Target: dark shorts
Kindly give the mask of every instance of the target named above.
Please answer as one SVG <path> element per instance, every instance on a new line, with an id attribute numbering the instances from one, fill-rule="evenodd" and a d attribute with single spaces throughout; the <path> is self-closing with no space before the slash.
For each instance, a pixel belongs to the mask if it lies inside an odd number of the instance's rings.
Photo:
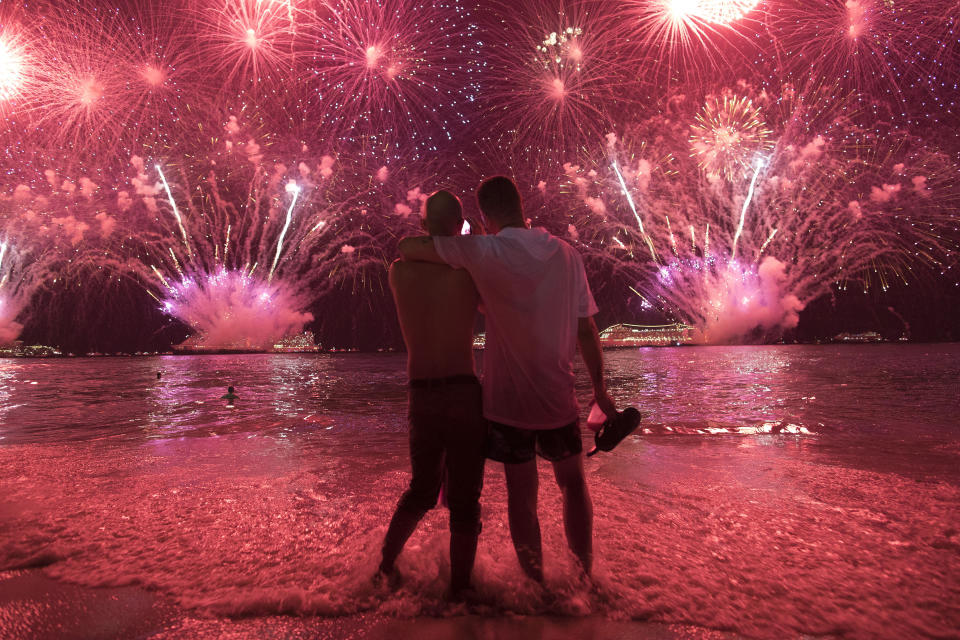
<path id="1" fill-rule="evenodd" d="M 565 426 L 552 429 L 524 429 L 490 421 L 487 457 L 493 460 L 509 464 L 517 464 L 532 461 L 536 454 L 552 463 L 580 454 L 583 450 L 579 422 L 575 421 Z"/>

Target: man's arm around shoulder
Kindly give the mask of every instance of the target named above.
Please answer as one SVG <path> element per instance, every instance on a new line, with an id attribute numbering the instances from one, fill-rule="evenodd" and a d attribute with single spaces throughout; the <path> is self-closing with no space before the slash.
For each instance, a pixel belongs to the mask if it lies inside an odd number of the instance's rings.
<path id="1" fill-rule="evenodd" d="M 413 236 L 403 238 L 399 243 L 398 248 L 403 260 L 426 262 L 441 264 L 445 264 L 445 262 L 439 255 L 436 250 L 432 236 Z"/>

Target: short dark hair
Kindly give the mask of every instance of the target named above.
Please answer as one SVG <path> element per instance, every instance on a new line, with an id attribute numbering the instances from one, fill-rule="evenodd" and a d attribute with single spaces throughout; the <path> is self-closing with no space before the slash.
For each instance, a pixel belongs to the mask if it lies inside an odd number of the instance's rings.
<path id="1" fill-rule="evenodd" d="M 447 236 L 459 234 L 463 222 L 462 207 L 459 198 L 446 190 L 437 190 L 424 202 L 424 216 L 427 232 L 432 236 Z"/>
<path id="2" fill-rule="evenodd" d="M 478 204 L 485 217 L 492 219 L 500 223 L 523 222 L 522 200 L 516 185 L 511 178 L 502 175 L 489 178 L 482 182 L 477 193 Z"/>

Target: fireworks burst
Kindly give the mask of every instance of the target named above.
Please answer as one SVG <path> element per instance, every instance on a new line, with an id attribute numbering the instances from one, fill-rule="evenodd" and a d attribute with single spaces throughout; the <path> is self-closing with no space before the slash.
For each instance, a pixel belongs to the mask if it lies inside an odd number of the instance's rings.
<path id="1" fill-rule="evenodd" d="M 758 0 L 671 0 L 674 12 L 680 17 L 697 18 L 715 24 L 727 24 L 742 19 L 756 7 Z"/>
<path id="2" fill-rule="evenodd" d="M 22 47 L 14 38 L 0 31 L 0 105 L 13 100 L 19 95 L 23 88 L 26 62 Z"/>
<path id="3" fill-rule="evenodd" d="M 44 263 L 60 277 L 79 269 L 113 281 L 123 273 L 151 292 L 160 306 L 194 328 L 196 340 L 268 342 L 315 317 L 314 327 L 389 313 L 386 274 L 398 237 L 417 230 L 416 214 L 427 192 L 440 186 L 471 192 L 483 176 L 511 172 L 521 184 L 532 221 L 580 244 L 595 288 L 609 302 L 630 284 L 651 308 L 700 325 L 714 340 L 777 331 L 793 323 L 797 309 L 834 289 L 886 287 L 933 271 L 952 276 L 957 208 L 955 115 L 960 49 L 957 0 L 813 0 L 806 2 L 739 0 L 554 0 L 521 2 L 465 0 L 254 0 L 120 4 L 19 0 L 0 9 L 0 112 L 6 125 L 0 147 L 2 223 L 8 238 L 4 263 L 40 248 L 59 257 Z M 256 318 L 287 319 L 255 336 Z"/>
<path id="4" fill-rule="evenodd" d="M 877 285 L 885 290 L 894 278 L 904 281 L 921 264 L 944 272 L 957 247 L 954 239 L 956 186 L 944 168 L 950 164 L 945 159 L 907 153 L 910 145 L 898 145 L 883 157 L 872 153 L 868 158 L 854 151 L 877 147 L 872 133 L 847 123 L 828 136 L 801 137 L 793 129 L 796 119 L 787 119 L 767 163 L 757 165 L 738 179 L 720 186 L 708 176 L 695 181 L 679 150 L 685 140 L 683 126 L 656 117 L 635 127 L 632 134 L 658 143 L 640 145 L 641 153 L 629 152 L 630 140 L 618 141 L 614 154 L 618 164 L 607 167 L 595 161 L 581 167 L 568 167 L 569 194 L 577 196 L 582 214 L 574 221 L 577 240 L 594 261 L 615 261 L 649 305 L 700 328 L 708 342 L 722 342 L 768 338 L 797 325 L 799 310 L 834 288 L 858 282 L 864 289 Z M 783 144 L 784 135 L 794 142 Z"/>
<path id="5" fill-rule="evenodd" d="M 265 349 L 301 329 L 314 318 L 309 306 L 340 289 L 371 286 L 371 270 L 384 275 L 397 239 L 417 228 L 419 205 L 426 196 L 417 186 L 393 192 L 399 178 L 392 169 L 371 170 L 369 166 L 330 155 L 314 155 L 301 151 L 267 150 L 253 141 L 239 120 L 234 117 L 216 155 L 150 165 L 138 156 L 132 160 L 133 175 L 128 188 L 118 189 L 112 211 L 120 220 L 141 220 L 138 231 L 99 251 L 98 263 L 108 267 L 107 274 L 123 274 L 144 286 L 156 299 L 161 310 L 187 324 L 195 332 L 188 342 L 195 348 Z"/>
<path id="6" fill-rule="evenodd" d="M 910 0 L 822 0 L 808 3 L 780 2 L 771 4 L 768 26 L 783 74 L 796 78 L 799 85 L 820 84 L 835 88 L 836 93 L 847 94 L 854 90 L 865 104 L 880 99 L 892 100 L 902 105 L 906 98 L 904 91 L 912 85 L 926 85 L 930 79 L 948 73 L 940 54 L 944 44 L 932 32 L 941 19 L 941 8 L 934 3 Z"/>
<path id="7" fill-rule="evenodd" d="M 773 146 L 770 140 L 771 132 L 764 122 L 761 111 L 747 98 L 724 96 L 720 99 L 710 100 L 696 117 L 695 124 L 691 126 L 690 144 L 702 170 L 711 176 L 721 176 L 729 180 L 737 180 L 753 167 L 761 156 Z"/>
<path id="8" fill-rule="evenodd" d="M 554 160 L 566 161 L 565 154 L 577 153 L 584 144 L 591 144 L 611 127 L 610 117 L 618 108 L 616 91 L 629 81 L 621 61 L 611 50 L 611 35 L 614 31 L 615 18 L 598 3 L 578 4 L 558 0 L 530 5 L 501 4 L 491 5 L 490 10 L 498 15 L 516 14 L 512 20 L 502 20 L 496 33 L 497 42 L 486 49 L 487 76 L 482 95 L 492 130 L 500 132 L 498 144 L 514 153 L 534 157 L 549 149 Z"/>
<path id="9" fill-rule="evenodd" d="M 221 0 L 219 5 L 202 9 L 197 14 L 197 25 L 205 36 L 201 39 L 197 54 L 201 64 L 208 67 L 210 76 L 222 78 L 227 82 L 242 80 L 257 84 L 268 79 L 287 80 L 292 77 L 296 56 L 297 17 L 290 0 Z"/>
<path id="10" fill-rule="evenodd" d="M 421 142 L 431 145 L 451 138 L 456 129 L 467 124 L 465 105 L 475 97 L 475 45 L 471 42 L 475 29 L 468 12 L 454 0 L 426 0 L 411 3 L 405 0 L 384 0 L 377 2 L 362 0 L 338 0 L 322 3 L 305 29 L 311 42 L 305 55 L 308 62 L 304 77 L 321 101 L 320 127 L 327 132 L 339 132 L 345 137 L 364 139 L 371 136 L 376 144 Z"/>
<path id="11" fill-rule="evenodd" d="M 679 74 L 688 74 L 696 78 L 707 69 L 729 67 L 742 53 L 737 48 L 750 47 L 746 37 L 756 22 L 750 19 L 757 0 L 631 0 L 625 4 L 625 35 L 640 44 L 641 48 L 636 54 L 638 60 L 649 61 L 641 65 L 646 73 L 665 74 L 669 78 Z"/>

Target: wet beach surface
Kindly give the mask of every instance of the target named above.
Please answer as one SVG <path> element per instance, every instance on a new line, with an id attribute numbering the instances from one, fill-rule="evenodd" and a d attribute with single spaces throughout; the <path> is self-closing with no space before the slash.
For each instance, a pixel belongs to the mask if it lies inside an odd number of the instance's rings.
<path id="1" fill-rule="evenodd" d="M 398 562 L 405 584 L 394 594 L 371 585 L 383 532 L 407 477 L 403 355 L 229 356 L 0 361 L 0 627 L 5 638 L 90 627 L 75 637 L 472 637 L 783 637 L 806 634 L 863 637 L 954 637 L 960 627 L 960 431 L 959 345 L 867 345 L 650 349 L 607 352 L 610 387 L 619 404 L 636 404 L 647 414 L 644 434 L 586 462 L 595 507 L 596 587 L 580 584 L 564 542 L 557 491 L 547 466 L 541 466 L 541 512 L 549 593 L 543 594 L 521 577 L 508 536 L 502 469 L 489 463 L 484 496 L 484 526 L 475 574 L 479 602 L 468 608 L 446 606 L 446 513 L 439 509 L 429 513 Z M 241 397 L 232 410 L 219 399 L 230 383 Z M 589 385 L 580 367 L 581 400 L 589 399 Z"/>

